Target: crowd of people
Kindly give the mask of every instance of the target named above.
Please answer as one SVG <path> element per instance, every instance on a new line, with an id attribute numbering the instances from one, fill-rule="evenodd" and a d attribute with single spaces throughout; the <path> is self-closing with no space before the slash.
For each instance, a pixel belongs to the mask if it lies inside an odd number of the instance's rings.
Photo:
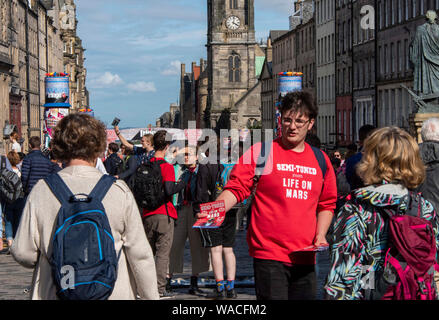
<path id="1" fill-rule="evenodd" d="M 135 146 L 122 135 L 118 126 L 113 127 L 122 145 L 111 143 L 107 146 L 105 124 L 87 115 L 73 114 L 61 120 L 54 131 L 48 156 L 41 152 L 41 142 L 37 136 L 29 139 L 31 152 L 22 159 L 12 150 L 7 156 L 7 168 L 21 176 L 23 195 L 15 202 L 6 204 L 5 213 L 7 247 L 16 261 L 27 267 L 35 268 L 31 295 L 33 299 L 59 299 L 60 289 L 52 274 L 53 238 L 62 228 L 54 230 L 61 209 L 76 198 L 64 199 L 50 188 L 49 177 L 58 174 L 70 195 L 95 195 L 94 189 L 104 175 L 115 178 L 107 192 L 102 194 L 102 204 L 108 218 L 117 259 L 117 277 L 107 297 L 111 299 L 149 299 L 168 298 L 175 295 L 171 281 L 174 275 L 182 272 L 185 243 L 189 241 L 191 260 L 190 294 L 216 299 L 237 299 L 235 284 L 237 262 L 234 252 L 236 232 L 242 225 L 243 217 L 247 217 L 247 241 L 250 255 L 253 259 L 255 289 L 257 300 L 374 299 L 436 299 L 436 269 L 439 228 L 435 208 L 438 204 L 439 119 L 431 118 L 424 123 L 422 130 L 423 143 L 419 146 L 407 132 L 397 127 L 376 128 L 370 125 L 360 127 L 358 145 L 344 152 L 336 150 L 328 154 L 321 150 L 318 138 L 312 132 L 318 113 L 313 96 L 305 90 L 286 94 L 280 105 L 282 136 L 272 141 L 254 143 L 246 151 L 242 143 L 232 146 L 224 146 L 221 141 L 203 141 L 194 146 L 187 141 L 174 141 L 165 129 L 141 138 L 141 146 Z M 226 216 L 220 228 L 204 229 L 192 228 L 197 220 L 207 215 L 199 209 L 202 203 L 224 201 Z M 198 286 L 199 275 L 212 270 L 217 286 L 210 292 Z M 315 264 L 325 253 L 329 262 L 327 271 Z M 208 143 L 216 147 L 201 153 L 201 146 Z M 240 156 L 235 164 L 230 157 L 235 150 Z M 159 180 L 150 180 L 154 173 L 159 175 Z M 78 241 L 65 236 L 64 241 Z M 226 158 L 220 151 L 226 147 Z M 77 247 L 86 246 L 84 239 Z M 107 157 L 100 159 L 106 150 Z M 201 161 L 208 158 L 216 161 Z"/>

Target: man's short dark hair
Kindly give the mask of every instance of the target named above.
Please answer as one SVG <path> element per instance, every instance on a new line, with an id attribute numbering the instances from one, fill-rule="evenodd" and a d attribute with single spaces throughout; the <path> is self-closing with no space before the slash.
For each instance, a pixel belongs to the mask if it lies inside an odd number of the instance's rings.
<path id="1" fill-rule="evenodd" d="M 332 164 L 334 168 L 338 169 L 339 168 L 341 164 L 341 160 L 338 158 L 334 158 L 334 157 L 329 160 L 331 160 L 331 164 Z"/>
<path id="2" fill-rule="evenodd" d="M 119 147 L 117 143 L 112 142 L 112 143 L 109 144 L 108 149 L 114 153 L 117 153 L 119 151 Z"/>
<path id="3" fill-rule="evenodd" d="M 306 137 L 305 142 L 312 146 L 320 149 L 321 147 L 321 141 L 318 136 L 310 132 L 309 131 Z"/>
<path id="4" fill-rule="evenodd" d="M 39 148 L 41 145 L 41 141 L 40 137 L 37 136 L 33 136 L 29 138 L 29 143 L 32 149 L 37 148 Z"/>
<path id="5" fill-rule="evenodd" d="M 359 140 L 360 142 L 364 142 L 372 133 L 376 128 L 375 126 L 371 125 L 363 125 L 359 130 Z"/>
<path id="6" fill-rule="evenodd" d="M 283 116 L 287 111 L 294 110 L 292 111 L 302 113 L 309 117 L 309 119 L 316 119 L 318 114 L 318 108 L 315 102 L 314 95 L 310 92 L 305 90 L 299 91 L 291 92 L 287 94 L 282 98 L 280 111 Z"/>
<path id="7" fill-rule="evenodd" d="M 171 140 L 166 130 L 160 130 L 155 133 L 153 138 L 154 146 L 154 150 L 157 151 L 162 151 L 169 145 Z"/>

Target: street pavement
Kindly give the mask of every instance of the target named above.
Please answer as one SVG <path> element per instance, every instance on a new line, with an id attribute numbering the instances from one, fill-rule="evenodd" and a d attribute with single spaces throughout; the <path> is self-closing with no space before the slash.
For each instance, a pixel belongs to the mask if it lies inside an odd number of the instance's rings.
<path id="1" fill-rule="evenodd" d="M 30 287 L 32 279 L 32 270 L 24 268 L 15 262 L 11 255 L 7 255 L 3 253 L 0 256 L 0 300 L 24 300 L 29 299 L 29 295 L 28 290 Z M 253 271 L 253 259 L 249 256 L 245 230 L 237 230 L 236 239 L 234 250 L 237 262 L 236 285 L 236 290 L 238 294 L 237 300 L 255 300 L 254 280 Z M 189 245 L 187 240 L 185 248 L 183 274 L 175 274 L 171 282 L 175 296 L 167 300 L 208 300 L 207 298 L 198 296 L 190 295 L 188 292 L 190 282 L 191 270 L 191 263 Z M 318 285 L 322 288 L 329 266 L 329 257 L 326 252 L 318 257 L 317 276 Z M 212 271 L 200 274 L 199 281 L 199 287 L 206 292 L 211 292 L 215 286 L 215 279 Z M 318 299 L 323 298 L 321 289 L 317 294 Z"/>
<path id="2" fill-rule="evenodd" d="M 11 255 L 6 255 L 3 251 L 0 255 L 0 300 L 25 300 L 29 299 L 29 295 L 28 290 L 30 287 L 32 279 L 32 270 L 24 268 L 15 262 Z M 238 294 L 238 300 L 255 300 L 255 296 L 253 282 L 253 266 L 252 259 L 248 254 L 248 249 L 246 241 L 246 231 L 237 231 L 235 250 L 237 261 L 237 273 L 236 290 Z M 206 300 L 207 298 L 188 294 L 191 272 L 191 268 L 189 247 L 189 243 L 186 242 L 183 274 L 175 274 L 172 283 L 174 287 L 175 296 L 169 300 Z M 200 275 L 199 281 L 199 285 L 204 291 L 209 292 L 213 290 L 215 282 L 212 270 Z"/>

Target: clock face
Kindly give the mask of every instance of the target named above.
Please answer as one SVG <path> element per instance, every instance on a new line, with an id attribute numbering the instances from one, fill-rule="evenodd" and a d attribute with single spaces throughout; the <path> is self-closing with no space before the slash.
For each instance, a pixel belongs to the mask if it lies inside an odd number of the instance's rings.
<path id="1" fill-rule="evenodd" d="M 239 28 L 240 26 L 240 19 L 238 17 L 234 16 L 231 16 L 227 18 L 226 23 L 227 28 L 232 29 L 230 30 L 235 30 Z"/>

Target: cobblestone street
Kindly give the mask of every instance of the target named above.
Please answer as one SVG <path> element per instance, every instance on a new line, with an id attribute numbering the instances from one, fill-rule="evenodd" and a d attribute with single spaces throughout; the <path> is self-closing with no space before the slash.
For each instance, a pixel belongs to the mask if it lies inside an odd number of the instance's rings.
<path id="1" fill-rule="evenodd" d="M 24 291 L 30 287 L 32 279 L 32 270 L 24 268 L 15 262 L 11 255 L 7 255 L 3 253 L 0 256 L 0 300 L 24 300 L 29 299 L 29 294 Z M 252 260 L 248 254 L 248 249 L 245 237 L 247 231 L 237 231 L 235 248 L 235 252 L 237 259 L 237 286 L 238 299 L 243 300 L 255 300 L 255 295 L 253 285 L 253 267 Z M 191 270 L 189 247 L 187 241 L 185 251 L 185 255 L 184 274 L 175 274 L 172 283 L 176 287 L 174 300 L 204 300 L 205 298 L 188 294 Z M 201 288 L 206 288 L 206 292 L 212 290 L 214 283 L 213 271 L 201 274 L 199 281 Z"/>

